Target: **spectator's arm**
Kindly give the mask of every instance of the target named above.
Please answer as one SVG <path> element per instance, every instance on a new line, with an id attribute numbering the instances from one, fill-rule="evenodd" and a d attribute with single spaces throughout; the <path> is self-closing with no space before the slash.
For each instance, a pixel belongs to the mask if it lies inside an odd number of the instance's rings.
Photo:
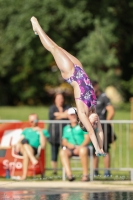
<path id="1" fill-rule="evenodd" d="M 105 95 L 107 94 L 103 94 L 103 101 L 107 112 L 107 116 L 106 120 L 111 120 L 114 116 L 115 113 L 114 108 L 111 104 L 110 99 Z"/>
<path id="2" fill-rule="evenodd" d="M 40 144 L 42 148 L 45 148 L 47 139 L 46 138 L 43 133 L 41 129 L 39 130 L 40 134 Z"/>
<path id="3" fill-rule="evenodd" d="M 112 120 L 114 116 L 115 113 L 114 108 L 112 105 L 108 105 L 107 107 L 106 105 L 107 115 L 107 120 Z"/>
<path id="4" fill-rule="evenodd" d="M 20 138 L 17 143 L 17 144 L 20 143 L 21 143 L 21 142 L 24 138 L 24 134 L 23 136 L 21 133 Z"/>
<path id="5" fill-rule="evenodd" d="M 88 145 L 91 141 L 90 136 L 89 138 L 89 134 L 85 134 L 84 136 L 84 140 L 82 144 L 79 146 L 82 146 L 83 147 Z"/>
<path id="6" fill-rule="evenodd" d="M 62 145 L 68 147 L 70 149 L 74 149 L 75 145 L 72 144 L 67 141 L 67 139 L 62 139 Z"/>
<path id="7" fill-rule="evenodd" d="M 49 110 L 49 119 L 51 120 L 55 120 L 54 111 L 54 106 L 51 106 Z"/>
<path id="8" fill-rule="evenodd" d="M 60 120 L 58 119 L 63 119 L 68 118 L 67 110 L 63 112 L 56 112 L 54 113 L 55 119 Z"/>

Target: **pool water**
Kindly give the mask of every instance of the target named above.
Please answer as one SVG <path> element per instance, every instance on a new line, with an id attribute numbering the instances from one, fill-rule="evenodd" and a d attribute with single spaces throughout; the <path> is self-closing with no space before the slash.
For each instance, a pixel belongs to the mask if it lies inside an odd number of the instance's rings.
<path id="1" fill-rule="evenodd" d="M 20 190 L 16 190 L 10 189 L 10 190 L 1 188 L 0 191 L 0 200 L 133 200 L 133 192 L 112 192 L 114 191 L 108 192 L 88 192 L 87 189 L 81 190 L 78 189 L 73 191 L 68 189 L 62 189 L 58 190 L 52 189 L 44 189 L 46 188 L 40 189 L 39 189 Z"/>

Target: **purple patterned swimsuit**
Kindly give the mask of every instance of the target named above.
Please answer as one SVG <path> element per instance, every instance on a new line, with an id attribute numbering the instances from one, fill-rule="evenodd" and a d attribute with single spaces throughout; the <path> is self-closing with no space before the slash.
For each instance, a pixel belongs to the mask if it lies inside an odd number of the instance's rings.
<path id="1" fill-rule="evenodd" d="M 96 96 L 92 85 L 90 81 L 90 80 L 87 75 L 82 68 L 76 65 L 74 65 L 75 69 L 73 76 L 72 75 L 69 79 L 65 80 L 70 84 L 74 81 L 76 81 L 78 83 L 80 90 L 80 97 L 75 99 L 78 99 L 84 102 L 88 107 L 89 108 L 93 107 L 93 106 L 95 107 L 97 102 L 96 100 Z"/>

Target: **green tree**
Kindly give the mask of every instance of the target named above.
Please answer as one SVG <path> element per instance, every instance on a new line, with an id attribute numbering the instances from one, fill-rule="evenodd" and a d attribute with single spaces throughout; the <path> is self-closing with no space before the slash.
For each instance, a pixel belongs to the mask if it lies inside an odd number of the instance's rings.
<path id="1" fill-rule="evenodd" d="M 83 62 L 85 70 L 89 74 L 90 78 L 100 80 L 102 86 L 106 86 L 109 84 L 114 84 L 118 87 L 123 89 L 125 95 L 127 100 L 133 93 L 132 87 L 133 61 L 132 53 L 133 43 L 133 31 L 132 27 L 133 23 L 133 14 L 132 10 L 133 6 L 132 0 L 124 1 L 115 0 L 111 1 L 100 0 L 102 1 L 82 0 L 83 1 L 70 0 L 67 1 L 63 0 L 53 1 L 55 0 L 47 0 L 37 1 L 33 0 L 15 1 L 0 0 L 0 92 L 1 96 L 0 100 L 0 104 L 8 104 L 13 105 L 22 103 L 27 104 L 39 104 L 49 102 L 49 99 L 45 90 L 46 85 L 56 86 L 60 84 L 60 71 L 52 71 L 55 64 L 54 60 L 51 54 L 44 49 L 39 40 L 33 33 L 30 21 L 31 16 L 35 15 L 46 32 L 55 42 L 77 57 Z M 119 76 L 116 74 L 117 68 L 120 71 Z"/>
<path id="2" fill-rule="evenodd" d="M 94 19 L 94 30 L 88 33 L 88 35 L 84 38 L 77 44 L 77 48 L 79 49 L 79 58 L 82 62 L 86 72 L 89 74 L 90 78 L 99 81 L 101 86 L 104 87 L 111 84 L 116 82 L 118 78 L 115 73 L 115 67 L 117 67 L 119 63 L 119 61 L 116 55 L 117 51 L 114 45 L 118 42 L 118 39 L 113 33 L 115 26 L 115 24 L 108 21 L 108 20 L 104 19 L 103 21 L 99 21 L 97 18 L 95 21 Z M 106 80 L 107 78 L 108 82 Z"/>
<path id="3" fill-rule="evenodd" d="M 6 1 L 0 0 L 0 22 L 1 26 L 0 35 L 1 35 L 0 40 L 1 45 L 0 48 L 1 55 L 0 59 L 1 67 L 0 65 L 1 82 L 4 83 L 5 91 L 9 91 L 3 93 L 3 87 L 0 88 L 3 95 L 3 101 L 9 104 L 16 104 L 20 102 L 29 103 L 34 103 L 45 102 L 47 95 L 44 89 L 46 84 L 56 85 L 59 84 L 59 72 L 51 73 L 51 66 L 55 65 L 53 58 L 50 53 L 45 50 L 40 43 L 39 39 L 33 33 L 30 21 L 31 16 L 35 15 L 48 35 L 60 45 L 69 50 L 73 51 L 75 49 L 73 47 L 76 42 L 76 40 L 80 38 L 82 34 L 82 30 L 85 29 L 87 24 L 90 24 L 90 12 L 83 13 L 83 9 L 84 11 L 86 6 L 86 1 L 80 2 L 71 1 L 67 3 L 67 5 L 65 1 L 58 1 L 58 5 L 54 0 L 46 0 L 39 2 L 32 0 L 27 3 L 27 1 Z M 79 32 L 76 32 L 78 28 Z"/>

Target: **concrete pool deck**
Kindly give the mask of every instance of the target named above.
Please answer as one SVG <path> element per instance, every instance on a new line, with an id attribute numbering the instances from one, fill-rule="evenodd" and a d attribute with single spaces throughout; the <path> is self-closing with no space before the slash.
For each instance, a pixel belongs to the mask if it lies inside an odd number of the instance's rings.
<path id="1" fill-rule="evenodd" d="M 129 181 L 107 181 L 100 181 L 86 182 L 74 181 L 76 182 L 60 181 L 0 181 L 0 190 L 4 189 L 5 190 L 18 190 L 37 189 L 48 189 L 52 190 L 53 189 L 54 191 L 57 190 L 61 192 L 63 189 L 63 191 L 72 190 L 76 190 L 74 191 L 81 190 L 94 191 L 100 192 L 101 191 L 132 191 L 133 193 L 133 183 L 132 183 Z"/>

